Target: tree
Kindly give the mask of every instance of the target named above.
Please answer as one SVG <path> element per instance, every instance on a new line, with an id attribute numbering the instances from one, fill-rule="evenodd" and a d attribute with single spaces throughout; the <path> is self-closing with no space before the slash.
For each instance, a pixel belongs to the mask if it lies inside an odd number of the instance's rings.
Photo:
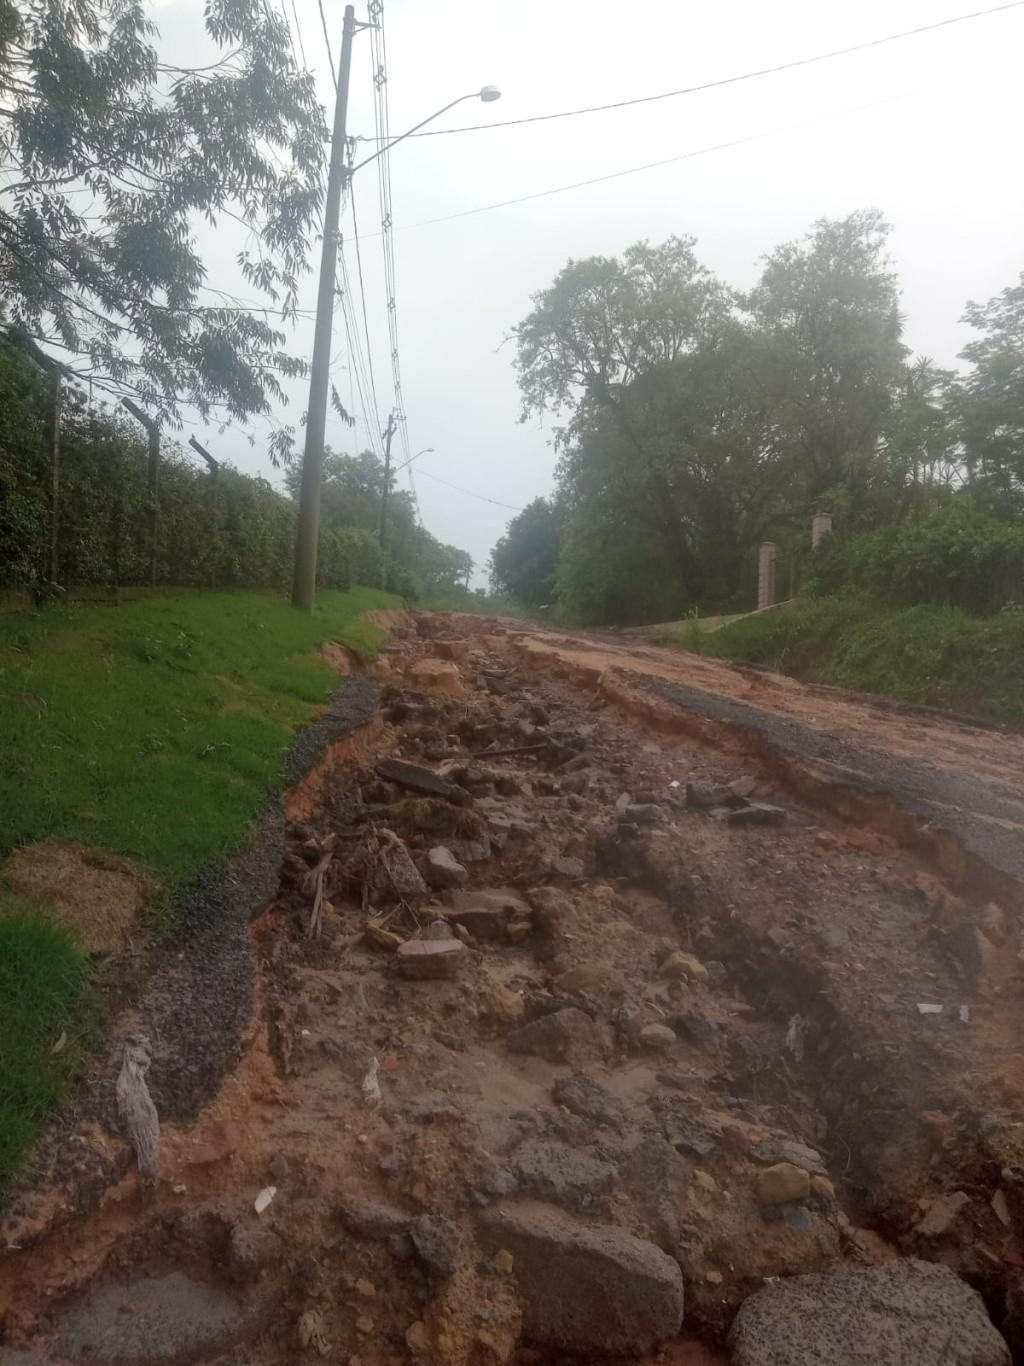
<path id="1" fill-rule="evenodd" d="M 729 292 L 695 259 L 695 238 L 673 236 L 657 248 L 643 241 L 627 249 L 621 261 L 601 257 L 569 262 L 549 288 L 533 296 L 534 310 L 512 331 L 517 343 L 516 369 L 523 400 L 523 415 L 574 408 L 584 395 L 614 409 L 618 393 L 638 376 L 658 366 L 672 363 L 679 355 L 718 333 L 728 312 Z"/>
<path id="2" fill-rule="evenodd" d="M 492 589 L 497 592 L 506 593 L 526 605 L 541 606 L 551 602 L 554 596 L 560 537 L 561 515 L 556 505 L 543 498 L 537 498 L 511 520 L 504 536 L 496 543 L 490 558 L 489 575 Z"/>
<path id="3" fill-rule="evenodd" d="M 391 470 L 388 503 L 388 587 L 411 598 L 426 594 L 446 595 L 456 593 L 473 572 L 474 562 L 468 552 L 442 543 L 419 524 L 413 496 L 407 491 L 397 489 L 396 473 Z M 384 464 L 378 455 L 369 449 L 353 455 L 326 450 L 321 504 L 321 528 L 328 530 L 362 531 L 371 536 L 378 553 L 381 498 L 384 485 Z M 301 469 L 294 464 L 286 469 L 284 483 L 291 497 L 297 501 L 301 482 Z M 367 582 L 380 580 L 379 566 L 376 579 L 367 578 Z"/>
<path id="4" fill-rule="evenodd" d="M 746 297 L 732 293 L 696 261 L 693 239 L 674 237 L 658 247 L 638 242 L 618 260 L 571 261 L 514 332 L 524 412 L 565 411 L 568 419 L 557 431 L 559 499 L 567 514 L 558 579 L 562 605 L 590 616 L 616 613 L 632 620 L 699 607 L 724 610 L 744 605 L 752 590 L 757 545 L 766 538 L 780 542 L 794 565 L 805 551 L 810 516 L 822 502 L 864 518 L 876 515 L 880 500 L 899 500 L 909 467 L 936 456 L 949 415 L 920 390 L 918 408 L 901 426 L 890 419 L 910 390 L 895 279 L 885 255 L 888 226 L 870 209 L 838 221 L 822 220 L 803 238 L 766 256 L 760 281 Z"/>
<path id="5" fill-rule="evenodd" d="M 153 413 L 174 418 L 185 403 L 203 413 L 245 419 L 284 399 L 279 376 L 300 374 L 305 366 L 284 350 L 285 334 L 271 319 L 294 317 L 298 289 L 320 204 L 325 126 L 310 75 L 294 68 L 286 22 L 261 0 L 207 0 L 204 23 L 213 63 L 188 70 L 163 63 L 154 44 L 157 32 L 141 0 L 0 0 L 0 166 L 5 194 L 0 214 L 0 279 L 13 323 L 89 378 L 118 392 L 132 390 Z M 212 228 L 228 217 L 248 228 L 253 246 L 238 258 L 242 277 L 266 304 L 254 311 L 211 301 L 195 233 L 197 221 Z"/>
<path id="6" fill-rule="evenodd" d="M 961 416 L 967 466 L 973 480 L 996 492 L 1004 515 L 1019 515 L 1024 501 L 1024 318 L 1024 272 L 1017 283 L 983 305 L 969 302 L 963 319 L 982 334 L 959 354 L 973 365 L 961 392 Z"/>
<path id="7" fill-rule="evenodd" d="M 783 245 L 766 257 L 760 280 L 743 303 L 764 343 L 765 387 L 771 401 L 776 446 L 790 454 L 802 493 L 801 516 L 840 485 L 855 490 L 877 449 L 884 422 L 898 396 L 905 373 L 898 282 L 885 253 L 890 227 L 876 210 L 860 210 L 841 220 L 820 219 L 802 240 Z"/>

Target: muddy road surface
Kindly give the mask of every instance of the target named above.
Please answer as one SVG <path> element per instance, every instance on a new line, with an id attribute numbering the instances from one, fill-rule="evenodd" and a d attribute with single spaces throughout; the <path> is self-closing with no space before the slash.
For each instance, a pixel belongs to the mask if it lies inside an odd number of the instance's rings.
<path id="1" fill-rule="evenodd" d="M 350 1366 L 534 1366 L 606 1358 L 678 1366 L 878 1362 L 985 1366 L 1024 1359 L 1024 998 L 1020 954 L 1020 739 L 647 647 L 518 629 L 513 623 L 441 615 L 399 619 L 371 677 L 377 704 L 309 762 L 285 797 L 286 832 L 276 889 L 237 930 L 250 971 L 243 1022 L 205 1096 L 175 1110 L 173 1086 L 214 1012 L 146 1014 L 144 994 L 119 1017 L 89 1085 L 110 1097 L 124 1051 L 152 1059 L 146 1081 L 161 1113 L 157 1180 L 148 1192 L 110 1106 L 79 1107 L 55 1124 L 42 1177 L 0 1213 L 0 1363 L 342 1362 Z"/>

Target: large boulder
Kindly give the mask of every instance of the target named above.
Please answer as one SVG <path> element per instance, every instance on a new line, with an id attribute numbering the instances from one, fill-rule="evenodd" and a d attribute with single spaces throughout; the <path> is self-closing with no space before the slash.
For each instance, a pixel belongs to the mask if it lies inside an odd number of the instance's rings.
<path id="1" fill-rule="evenodd" d="M 520 1206 L 513 1212 L 487 1212 L 481 1219 L 481 1241 L 492 1254 L 503 1249 L 513 1254 L 513 1268 L 524 1303 L 524 1336 L 533 1341 L 575 1351 L 599 1351 L 611 1354 L 640 1354 L 678 1333 L 683 1318 L 684 1290 L 679 1264 L 654 1245 L 613 1227 L 586 1226 L 546 1206 Z"/>
<path id="2" fill-rule="evenodd" d="M 903 1258 L 860 1272 L 798 1276 L 766 1286 L 744 1302 L 734 1321 L 729 1340 L 734 1366 L 858 1366 L 996 1366 L 1010 1366 L 1011 1359 L 1007 1344 L 990 1321 L 980 1296 L 944 1266 Z"/>

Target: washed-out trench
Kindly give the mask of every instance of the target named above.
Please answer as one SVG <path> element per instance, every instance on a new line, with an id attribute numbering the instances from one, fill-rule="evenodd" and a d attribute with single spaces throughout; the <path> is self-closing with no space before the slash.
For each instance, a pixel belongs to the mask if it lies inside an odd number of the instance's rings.
<path id="1" fill-rule="evenodd" d="M 709 718 L 671 696 L 671 678 L 640 676 L 505 623 L 461 617 L 399 618 L 379 662 L 344 686 L 325 729 L 299 746 L 280 807 L 235 865 L 197 885 L 185 942 L 164 951 L 73 1108 L 50 1133 L 41 1181 L 0 1213 L 0 1362 L 187 1362 L 531 1363 L 613 1354 L 682 1366 L 729 1360 L 727 1334 L 740 1304 L 774 1278 L 817 1272 L 834 1275 L 911 1255 L 949 1268 L 978 1291 L 1016 1353 L 1024 1352 L 1020 1289 L 1024 1211 L 1024 1028 L 1019 951 L 1020 886 L 1006 862 L 989 861 L 892 794 L 840 781 L 734 718 Z M 110 1101 L 127 1035 L 145 1036 L 161 1128 L 159 1184 L 147 1199 Z"/>

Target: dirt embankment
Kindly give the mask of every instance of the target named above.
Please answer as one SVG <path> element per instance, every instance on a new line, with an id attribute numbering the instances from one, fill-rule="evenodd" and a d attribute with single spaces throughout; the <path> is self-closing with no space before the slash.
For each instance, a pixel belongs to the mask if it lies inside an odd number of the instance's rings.
<path id="1" fill-rule="evenodd" d="M 1015 866 L 977 846 L 949 800 L 942 823 L 864 774 L 868 746 L 903 766 L 932 764 L 929 803 L 955 773 L 953 727 L 931 748 L 899 714 L 883 739 L 868 703 L 794 699 L 784 679 L 771 707 L 734 679 L 695 681 L 676 657 L 519 632 L 505 623 L 431 617 L 400 623 L 375 672 L 382 696 L 375 720 L 293 775 L 277 893 L 248 930 L 256 981 L 241 1059 L 194 1121 L 164 1123 L 157 1194 L 145 1204 L 135 1171 L 116 1176 L 94 1209 L 48 1237 L 39 1212 L 3 1226 L 11 1248 L 0 1270 L 0 1363 L 43 1350 L 51 1361 L 340 1361 L 352 1365 L 537 1363 L 604 1354 L 672 1364 L 842 1361 L 1007 1362 L 1005 1338 L 1023 1351 L 1024 1132 L 1017 1124 L 1024 1078 Z M 1010 744 L 970 732 L 981 780 L 1009 803 Z M 94 1119 L 74 1139 L 122 1155 L 126 1145 Z M 173 1077 L 165 1038 L 154 1065 L 154 1095 Z M 172 1027 L 180 1033 L 189 1007 L 182 997 Z M 62 1220 L 42 1194 L 51 1227 Z"/>

